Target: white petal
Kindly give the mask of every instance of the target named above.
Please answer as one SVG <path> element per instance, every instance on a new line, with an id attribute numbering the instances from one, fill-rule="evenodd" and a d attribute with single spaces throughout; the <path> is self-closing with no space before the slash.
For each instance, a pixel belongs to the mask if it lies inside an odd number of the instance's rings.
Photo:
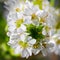
<path id="1" fill-rule="evenodd" d="M 27 39 L 29 41 L 33 38 L 30 36 L 28 36 Z"/>
<path id="2" fill-rule="evenodd" d="M 42 52 L 43 56 L 47 56 L 47 52 L 46 49 L 43 49 Z"/>
<path id="3" fill-rule="evenodd" d="M 29 54 L 27 50 L 25 48 L 22 52 L 21 56 L 24 58 L 24 57 L 28 58 L 29 56 Z"/>
<path id="4" fill-rule="evenodd" d="M 14 54 L 20 54 L 22 52 L 22 48 L 19 47 L 21 46 L 17 46 L 17 47 L 14 52 L 16 53 Z"/>
<path id="5" fill-rule="evenodd" d="M 44 29 L 43 28 L 42 34 L 45 35 L 47 34 L 46 30 Z"/>
<path id="6" fill-rule="evenodd" d="M 25 34 L 21 34 L 20 37 L 21 40 L 24 41 L 26 37 L 26 35 Z"/>
<path id="7" fill-rule="evenodd" d="M 26 49 L 28 50 L 26 51 L 28 51 L 30 56 L 32 55 L 32 48 L 30 47 Z"/>
<path id="8" fill-rule="evenodd" d="M 13 32 L 16 28 L 16 26 L 9 26 L 8 29 L 8 31 Z"/>
<path id="9" fill-rule="evenodd" d="M 17 39 L 21 37 L 20 36 L 16 34 L 13 34 L 10 36 L 10 40 L 19 40 Z"/>
<path id="10" fill-rule="evenodd" d="M 11 32 L 7 32 L 7 35 L 10 36 L 11 36 Z"/>
<path id="11" fill-rule="evenodd" d="M 25 26 L 22 24 L 20 28 L 24 31 L 26 31 L 26 26 Z"/>
<path id="12" fill-rule="evenodd" d="M 8 43 L 8 46 L 9 44 L 12 48 L 16 48 L 18 45 L 16 41 L 12 40 L 11 39 Z"/>
<path id="13" fill-rule="evenodd" d="M 17 31 L 17 33 L 21 33 L 19 34 L 23 33 L 25 33 L 23 32 L 25 31 L 20 28 L 18 28 Z"/>
<path id="14" fill-rule="evenodd" d="M 28 16 L 24 18 L 24 24 L 28 24 L 32 23 L 31 20 L 31 16 Z"/>
<path id="15" fill-rule="evenodd" d="M 36 19 L 37 20 L 33 20 L 32 23 L 35 25 L 39 25 L 39 21 Z"/>
<path id="16" fill-rule="evenodd" d="M 36 55 L 40 52 L 40 49 L 33 49 L 33 54 Z"/>
<path id="17" fill-rule="evenodd" d="M 33 39 L 28 42 L 28 43 L 33 45 L 34 43 L 35 45 L 36 41 L 37 40 Z"/>

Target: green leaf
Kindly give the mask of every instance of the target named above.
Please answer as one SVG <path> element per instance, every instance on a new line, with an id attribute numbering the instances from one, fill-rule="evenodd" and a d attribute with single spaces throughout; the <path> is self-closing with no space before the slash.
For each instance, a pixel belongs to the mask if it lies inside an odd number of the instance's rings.
<path id="1" fill-rule="evenodd" d="M 27 33 L 29 33 L 29 37 L 30 36 L 35 39 L 39 41 L 44 38 L 44 35 L 42 34 L 42 30 L 44 26 L 41 24 L 38 26 L 36 26 L 32 24 L 28 25 L 27 26 Z"/>

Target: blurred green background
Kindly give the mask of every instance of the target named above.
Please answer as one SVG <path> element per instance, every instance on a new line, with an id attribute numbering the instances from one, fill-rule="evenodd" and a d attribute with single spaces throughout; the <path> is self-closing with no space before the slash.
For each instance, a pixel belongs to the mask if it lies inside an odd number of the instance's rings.
<path id="1" fill-rule="evenodd" d="M 29 59 L 21 58 L 20 57 L 20 56 L 13 55 L 15 54 L 13 53 L 11 48 L 7 45 L 8 39 L 7 35 L 6 34 L 6 23 L 7 25 L 6 20 L 4 16 L 4 14 L 5 10 L 3 0 L 0 0 L 0 60 L 53 60 L 49 58 L 52 56 L 48 57 L 50 56 L 44 57 L 43 56 L 39 54 L 36 56 L 32 55 L 34 56 L 27 58 Z M 60 0 L 49 0 L 51 4 L 52 5 L 57 8 L 59 8 L 60 6 Z M 60 59 L 56 59 L 59 60 L 60 60 Z M 57 56 L 56 55 L 56 57 L 57 57 Z M 59 57 L 59 56 L 58 55 L 58 57 Z M 54 58 L 55 58 L 55 57 L 54 56 Z"/>

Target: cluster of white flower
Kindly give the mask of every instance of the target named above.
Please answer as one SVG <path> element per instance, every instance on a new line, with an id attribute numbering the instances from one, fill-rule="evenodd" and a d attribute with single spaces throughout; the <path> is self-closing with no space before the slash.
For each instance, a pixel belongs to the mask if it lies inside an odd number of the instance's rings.
<path id="1" fill-rule="evenodd" d="M 8 45 L 10 45 L 13 49 L 14 47 L 14 51 L 16 54 L 20 54 L 22 56 L 20 57 L 25 57 L 27 58 L 33 54 L 35 55 L 39 53 L 40 52 L 45 56 L 49 53 L 55 52 L 56 54 L 60 54 L 60 21 L 58 20 L 57 19 L 58 12 L 57 14 L 56 11 L 53 7 L 50 6 L 48 1 L 47 0 L 43 0 L 42 5 L 42 11 L 41 8 L 40 10 L 38 6 L 34 5 L 33 4 L 33 3 L 28 1 L 28 0 L 25 1 L 21 0 L 9 0 L 5 2 L 6 6 L 5 6 L 8 10 L 9 12 L 7 16 L 8 31 L 7 34 L 10 38 L 8 39 L 10 39 L 8 43 Z"/>

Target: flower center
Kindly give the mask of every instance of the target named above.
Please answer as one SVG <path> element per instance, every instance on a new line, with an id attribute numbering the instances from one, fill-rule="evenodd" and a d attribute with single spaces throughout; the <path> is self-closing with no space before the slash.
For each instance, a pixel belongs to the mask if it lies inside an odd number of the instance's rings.
<path id="1" fill-rule="evenodd" d="M 40 20 L 41 23 L 44 23 L 45 21 L 44 17 L 43 19 L 42 17 Z"/>
<path id="2" fill-rule="evenodd" d="M 47 43 L 43 42 L 42 45 L 45 49 L 47 44 Z"/>
<path id="3" fill-rule="evenodd" d="M 40 44 L 39 43 L 35 43 L 33 46 L 33 48 L 36 48 L 34 49 L 39 48 Z"/>
<path id="4" fill-rule="evenodd" d="M 23 19 L 20 19 L 16 20 L 15 25 L 16 23 L 16 27 L 19 28 L 23 22 Z"/>
<path id="5" fill-rule="evenodd" d="M 49 26 L 45 26 L 45 30 L 48 31 L 51 29 Z"/>
<path id="6" fill-rule="evenodd" d="M 36 19 L 38 17 L 34 14 L 32 14 L 31 17 L 32 20 Z"/>
<path id="7" fill-rule="evenodd" d="M 16 8 L 16 12 L 20 12 L 20 8 Z"/>
<path id="8" fill-rule="evenodd" d="M 28 43 L 26 42 L 20 41 L 18 42 L 21 47 L 23 48 L 27 48 L 28 47 Z"/>

